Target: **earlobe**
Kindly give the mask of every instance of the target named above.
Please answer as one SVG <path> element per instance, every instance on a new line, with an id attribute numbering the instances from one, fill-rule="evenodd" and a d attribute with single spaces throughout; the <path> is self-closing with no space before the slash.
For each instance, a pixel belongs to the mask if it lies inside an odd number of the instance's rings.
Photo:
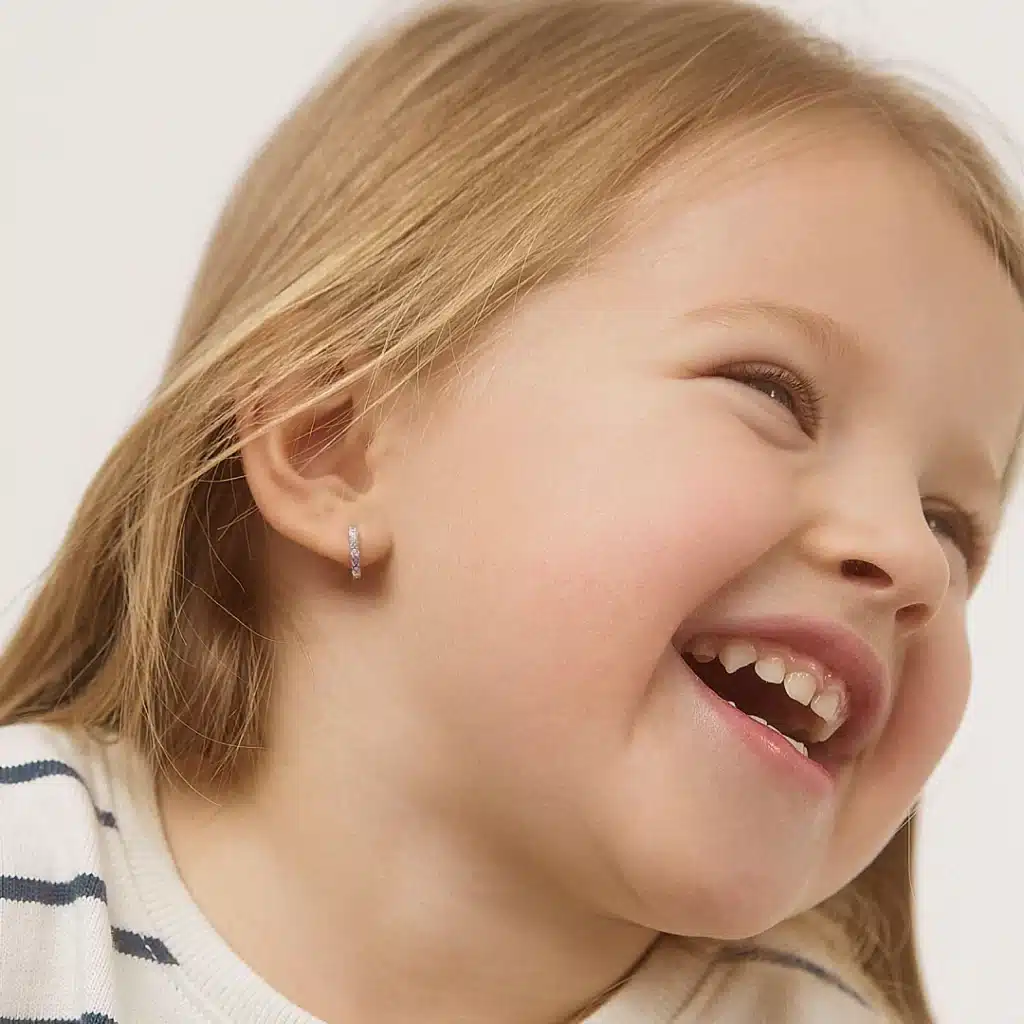
<path id="1" fill-rule="evenodd" d="M 320 556 L 353 570 L 350 528 L 355 528 L 359 575 L 388 556 L 392 539 L 367 453 L 370 438 L 365 431 L 351 428 L 351 416 L 315 410 L 263 427 L 253 414 L 239 415 L 238 426 L 242 442 L 241 461 L 254 502 L 268 525 L 283 537 Z"/>

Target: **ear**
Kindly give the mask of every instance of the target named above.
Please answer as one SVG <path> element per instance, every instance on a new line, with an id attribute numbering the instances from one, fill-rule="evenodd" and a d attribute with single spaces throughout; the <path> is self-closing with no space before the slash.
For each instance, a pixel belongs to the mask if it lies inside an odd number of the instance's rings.
<path id="1" fill-rule="evenodd" d="M 347 396 L 285 418 L 268 408 L 240 410 L 237 419 L 242 446 L 240 453 L 246 479 L 254 500 L 266 522 L 281 535 L 312 552 L 350 568 L 349 527 L 358 528 L 362 570 L 383 562 L 390 552 L 393 539 L 380 497 L 374 470 L 372 416 L 355 421 L 353 397 Z"/>

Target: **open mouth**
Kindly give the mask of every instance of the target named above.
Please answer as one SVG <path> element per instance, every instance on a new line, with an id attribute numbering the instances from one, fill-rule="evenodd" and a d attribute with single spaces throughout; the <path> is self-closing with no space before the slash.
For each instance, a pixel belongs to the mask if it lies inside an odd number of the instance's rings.
<path id="1" fill-rule="evenodd" d="M 714 632 L 691 632 L 684 623 L 671 642 L 681 660 L 713 693 L 747 715 L 759 728 L 787 738 L 791 747 L 832 774 L 842 765 L 866 754 L 885 726 L 891 706 L 893 687 L 888 667 L 867 641 L 841 623 L 829 620 L 779 616 L 733 621 L 714 628 Z"/>
<path id="2" fill-rule="evenodd" d="M 799 752 L 809 757 L 816 745 L 811 732 L 817 726 L 812 712 L 791 700 L 779 687 L 769 687 L 757 677 L 752 668 L 743 668 L 730 675 L 718 661 L 701 665 L 689 653 L 682 657 L 693 673 L 717 695 L 763 725 L 781 734 Z"/>
<path id="3" fill-rule="evenodd" d="M 797 660 L 791 653 L 743 639 L 719 639 L 704 637 L 688 643 L 676 651 L 693 673 L 718 696 L 764 727 L 782 735 L 798 753 L 820 763 L 828 759 L 830 740 L 847 719 L 847 703 L 844 685 L 817 665 Z"/>

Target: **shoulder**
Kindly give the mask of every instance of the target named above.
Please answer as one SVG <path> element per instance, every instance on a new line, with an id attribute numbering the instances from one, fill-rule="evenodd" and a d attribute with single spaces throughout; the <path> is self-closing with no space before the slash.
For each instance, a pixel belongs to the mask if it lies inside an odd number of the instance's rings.
<path id="1" fill-rule="evenodd" d="M 0 960 L 0 1020 L 116 1020 L 114 1004 L 152 988 L 151 980 L 140 972 L 148 967 L 175 963 L 163 945 L 148 936 L 144 914 L 132 886 L 114 800 L 114 785 L 107 745 L 74 732 L 34 723 L 0 726 L 0 929 L 4 944 Z M 145 1019 L 180 1019 L 156 1015 Z"/>
<path id="2" fill-rule="evenodd" d="M 75 840 L 100 834 L 117 826 L 110 806 L 111 785 L 101 744 L 60 728 L 38 724 L 16 724 L 0 727 L 0 857 L 7 868 L 11 859 L 33 858 L 33 863 L 25 866 L 38 870 L 40 858 L 74 853 Z"/>
<path id="3" fill-rule="evenodd" d="M 767 933 L 757 941 L 731 946 L 713 956 L 677 1011 L 667 1019 L 677 1022 L 728 1024 L 827 1024 L 883 1024 L 887 1019 L 840 969 L 818 950 L 812 952 Z M 676 954 L 678 971 L 684 973 L 693 969 L 689 965 L 693 955 L 686 941 L 663 935 L 663 943 Z"/>
<path id="4" fill-rule="evenodd" d="M 835 1024 L 880 1024 L 885 1018 L 855 984 L 845 978 L 838 967 L 811 953 L 767 943 L 736 949 L 727 960 L 732 970 L 734 990 L 732 994 L 739 1008 L 764 1014 L 763 1020 L 785 1024 L 819 1024 L 822 1020 Z"/>
<path id="5" fill-rule="evenodd" d="M 116 822 L 109 803 L 110 788 L 100 745 L 57 728 L 38 724 L 17 724 L 0 727 L 0 912 L 6 925 L 33 907 L 37 915 L 84 903 L 107 903 L 106 860 Z"/>

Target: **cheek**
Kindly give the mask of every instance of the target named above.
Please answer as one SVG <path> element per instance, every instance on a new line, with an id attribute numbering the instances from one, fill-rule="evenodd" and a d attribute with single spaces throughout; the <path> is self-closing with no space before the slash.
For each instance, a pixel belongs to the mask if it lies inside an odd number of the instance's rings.
<path id="1" fill-rule="evenodd" d="M 928 640 L 917 645 L 904 666 L 903 683 L 883 736 L 855 779 L 836 834 L 831 892 L 842 887 L 877 855 L 901 825 L 952 740 L 961 722 L 969 693 L 970 671 L 968 646 L 960 612 L 951 608 L 930 625 Z"/>
<path id="2" fill-rule="evenodd" d="M 409 531 L 421 531 L 430 522 L 443 524 L 444 549 L 425 536 L 415 541 L 421 570 L 414 585 L 427 590 L 432 635 L 443 636 L 457 626 L 458 648 L 449 647 L 443 657 L 460 661 L 447 673 L 473 679 L 474 697 L 482 686 L 492 688 L 495 712 L 505 709 L 504 730 L 534 729 L 531 742 L 549 740 L 561 729 L 616 729 L 643 691 L 678 624 L 785 536 L 792 527 L 794 478 L 791 455 L 774 449 L 728 413 L 698 399 L 688 401 L 684 382 L 656 382 L 630 402 L 619 388 L 572 397 L 567 387 L 551 397 L 531 393 L 528 416 L 495 400 L 450 424 L 423 462 L 433 480 L 446 480 L 444 490 L 414 480 L 411 492 L 423 487 Z M 441 553 L 451 556 L 447 564 L 433 562 Z"/>
<path id="3" fill-rule="evenodd" d="M 781 453 L 773 452 L 747 429 L 729 422 L 723 413 L 705 414 L 699 406 L 685 407 L 682 385 L 672 400 L 631 409 L 594 402 L 598 416 L 579 411 L 551 423 L 538 422 L 510 439 L 505 431 L 481 435 L 481 448 L 468 471 L 479 480 L 472 524 L 480 587 L 489 578 L 503 593 L 495 598 L 539 633 L 560 635 L 564 644 L 611 649 L 637 647 L 655 659 L 681 620 L 786 535 L 792 515 L 792 476 Z"/>

